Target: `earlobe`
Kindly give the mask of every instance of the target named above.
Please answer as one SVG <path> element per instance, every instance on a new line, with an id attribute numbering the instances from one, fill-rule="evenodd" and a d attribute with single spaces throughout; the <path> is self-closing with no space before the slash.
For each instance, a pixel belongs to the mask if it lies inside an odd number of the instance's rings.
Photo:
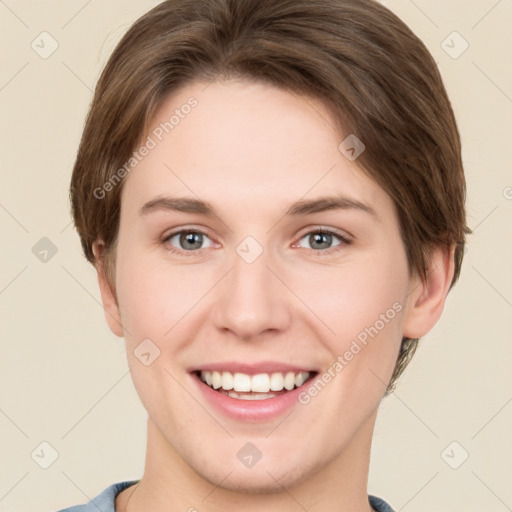
<path id="1" fill-rule="evenodd" d="M 123 337 L 124 335 L 119 308 L 115 294 L 115 291 L 110 286 L 106 275 L 104 263 L 104 246 L 102 242 L 98 242 L 94 241 L 92 247 L 96 262 L 95 264 L 105 317 L 108 325 L 112 332 L 119 337 Z"/>
<path id="2" fill-rule="evenodd" d="M 427 270 L 426 280 L 417 279 L 411 282 L 412 286 L 407 299 L 407 307 L 404 322 L 404 329 L 403 336 L 412 339 L 419 338 L 425 335 L 436 325 L 443 311 L 445 302 L 454 274 L 454 256 L 455 246 L 437 246 L 432 251 Z"/>

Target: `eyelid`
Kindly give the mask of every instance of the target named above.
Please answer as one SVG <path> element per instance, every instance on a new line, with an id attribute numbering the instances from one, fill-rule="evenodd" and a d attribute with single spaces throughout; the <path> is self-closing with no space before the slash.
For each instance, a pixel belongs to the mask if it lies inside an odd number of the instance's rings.
<path id="1" fill-rule="evenodd" d="M 353 236 L 347 236 L 345 233 L 333 228 L 322 226 L 309 229 L 299 236 L 298 241 L 292 247 L 300 247 L 300 241 L 306 237 L 316 233 L 326 233 L 339 239 L 339 244 L 323 250 L 318 250 L 307 248 L 303 248 L 320 257 L 324 256 L 327 257 L 334 255 L 353 243 Z"/>
<path id="2" fill-rule="evenodd" d="M 299 238 L 301 239 L 306 235 L 318 232 L 325 232 L 334 235 L 341 238 L 344 242 L 350 243 L 354 240 L 354 236 L 349 233 L 349 232 L 328 226 L 320 225 L 314 225 L 312 226 L 308 226 L 303 233 Z"/>
<path id="3" fill-rule="evenodd" d="M 208 229 L 204 227 L 198 227 L 191 225 L 193 226 L 181 226 L 177 228 L 173 229 L 166 234 L 163 235 L 163 240 L 166 240 L 174 236 L 183 232 L 193 232 L 202 234 L 212 238 L 208 233 Z"/>
<path id="4" fill-rule="evenodd" d="M 313 226 L 308 226 L 302 234 L 298 236 L 298 241 L 293 244 L 292 247 L 297 247 L 300 242 L 305 236 L 320 232 L 329 234 L 339 238 L 340 244 L 330 248 L 322 250 L 309 249 L 312 251 L 321 254 L 328 254 L 334 251 L 336 251 L 339 246 L 352 244 L 354 237 L 348 233 L 328 226 L 315 225 Z M 198 228 L 191 226 L 185 226 L 172 231 L 169 233 L 163 236 L 162 243 L 165 244 L 172 238 L 177 235 L 182 233 L 193 232 L 208 237 L 212 242 L 212 246 L 218 244 L 207 232 L 204 228 Z M 203 250 L 201 249 L 187 251 L 179 249 L 176 249 L 171 246 L 170 248 L 166 247 L 169 252 L 187 256 L 192 256 L 197 255 Z"/>

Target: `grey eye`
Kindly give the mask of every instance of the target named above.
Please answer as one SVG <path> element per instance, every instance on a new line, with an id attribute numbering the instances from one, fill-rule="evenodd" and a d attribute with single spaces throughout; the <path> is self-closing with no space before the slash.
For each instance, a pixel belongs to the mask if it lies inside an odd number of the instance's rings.
<path id="1" fill-rule="evenodd" d="M 319 231 L 321 230 L 309 233 L 300 239 L 302 240 L 306 239 L 311 246 L 307 248 L 322 250 L 330 249 L 332 246 L 333 238 L 336 238 L 341 241 L 333 246 L 340 245 L 343 240 L 341 236 L 325 231 Z"/>
<path id="2" fill-rule="evenodd" d="M 205 234 L 195 231 L 184 230 L 179 232 L 171 234 L 166 240 L 168 242 L 175 247 L 175 246 L 172 242 L 172 240 L 177 238 L 178 242 L 178 249 L 188 251 L 192 251 L 198 249 L 205 248 L 201 246 L 205 239 L 210 239 Z"/>

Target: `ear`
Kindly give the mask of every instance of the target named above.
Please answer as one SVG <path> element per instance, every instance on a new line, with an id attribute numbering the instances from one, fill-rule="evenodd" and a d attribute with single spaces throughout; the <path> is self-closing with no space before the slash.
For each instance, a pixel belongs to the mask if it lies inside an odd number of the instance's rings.
<path id="1" fill-rule="evenodd" d="M 104 244 L 100 241 L 94 241 L 92 247 L 95 258 L 95 266 L 97 273 L 98 281 L 100 289 L 104 312 L 107 323 L 112 332 L 119 337 L 123 337 L 124 335 L 119 308 L 115 294 L 115 290 L 111 288 L 106 276 L 104 261 Z"/>
<path id="2" fill-rule="evenodd" d="M 426 279 L 422 280 L 418 277 L 411 280 L 411 288 L 407 300 L 407 310 L 405 315 L 403 336 L 410 338 L 420 338 L 429 332 L 436 324 L 441 316 L 454 273 L 454 256 L 455 246 L 437 246 L 432 251 L 428 265 Z"/>

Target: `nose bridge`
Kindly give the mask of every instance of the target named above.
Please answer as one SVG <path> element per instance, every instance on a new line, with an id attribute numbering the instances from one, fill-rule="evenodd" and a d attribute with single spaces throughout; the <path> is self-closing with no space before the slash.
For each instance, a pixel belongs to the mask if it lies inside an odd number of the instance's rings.
<path id="1" fill-rule="evenodd" d="M 233 269 L 231 278 L 233 282 L 231 284 L 242 291 L 246 289 L 247 293 L 245 295 L 252 294 L 256 292 L 261 293 L 268 290 L 269 280 L 271 273 L 268 268 L 269 260 L 269 254 L 268 250 L 264 250 L 263 246 L 252 236 L 247 236 L 236 248 L 236 255 L 233 260 Z"/>
<path id="2" fill-rule="evenodd" d="M 231 269 L 220 289 L 221 295 L 216 303 L 216 311 L 215 320 L 218 328 L 228 328 L 238 336 L 242 338 L 254 338 L 267 329 L 279 330 L 285 328 L 288 315 L 286 305 L 285 288 L 268 267 L 272 265 L 269 259 L 269 254 L 259 242 L 252 236 L 247 236 L 235 249 Z"/>

